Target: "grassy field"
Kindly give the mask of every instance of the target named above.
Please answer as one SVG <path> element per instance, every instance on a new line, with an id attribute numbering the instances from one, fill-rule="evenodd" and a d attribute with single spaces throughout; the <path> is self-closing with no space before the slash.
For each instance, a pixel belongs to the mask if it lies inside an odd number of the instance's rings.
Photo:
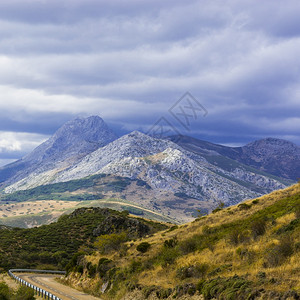
<path id="1" fill-rule="evenodd" d="M 190 221 L 194 217 L 186 215 L 184 208 L 195 212 L 199 205 L 199 201 L 195 199 L 183 198 L 170 193 L 161 193 L 153 190 L 144 181 L 137 179 L 132 179 L 102 174 L 100 174 L 78 180 L 46 185 L 23 191 L 0 195 L 0 224 L 25 228 L 49 224 L 57 219 L 60 215 L 70 212 L 79 207 L 88 207 L 92 206 L 112 208 L 118 210 L 128 210 L 131 214 L 159 221 L 179 223 Z"/>

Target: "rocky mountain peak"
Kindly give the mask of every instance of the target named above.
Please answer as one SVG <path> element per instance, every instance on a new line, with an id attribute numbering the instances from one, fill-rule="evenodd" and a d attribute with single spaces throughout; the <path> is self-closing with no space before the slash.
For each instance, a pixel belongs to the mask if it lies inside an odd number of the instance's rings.
<path id="1" fill-rule="evenodd" d="M 92 116 L 85 118 L 77 118 L 66 123 L 55 132 L 53 136 L 34 150 L 34 151 L 24 158 L 26 160 L 42 161 L 55 159 L 64 160 L 75 155 L 76 157 L 85 155 L 95 150 L 108 144 L 117 138 L 115 134 L 99 116 Z"/>
<path id="2" fill-rule="evenodd" d="M 250 143 L 243 147 L 243 150 L 247 152 L 251 152 L 253 154 L 259 154 L 268 156 L 277 155 L 281 155 L 296 154 L 300 155 L 300 147 L 292 143 L 292 142 L 276 138 L 269 138 L 271 137 L 259 140 Z"/>

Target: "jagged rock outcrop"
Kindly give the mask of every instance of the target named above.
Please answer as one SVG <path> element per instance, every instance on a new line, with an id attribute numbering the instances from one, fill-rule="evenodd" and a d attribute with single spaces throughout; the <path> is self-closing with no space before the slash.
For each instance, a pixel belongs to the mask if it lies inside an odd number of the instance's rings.
<path id="1" fill-rule="evenodd" d="M 93 230 L 93 235 L 96 236 L 107 234 L 126 232 L 128 237 L 132 239 L 135 238 L 139 237 L 139 238 L 144 236 L 150 233 L 150 227 L 145 224 L 139 220 L 126 217 L 112 215 L 105 218 L 105 219 L 100 226 L 99 226 Z"/>

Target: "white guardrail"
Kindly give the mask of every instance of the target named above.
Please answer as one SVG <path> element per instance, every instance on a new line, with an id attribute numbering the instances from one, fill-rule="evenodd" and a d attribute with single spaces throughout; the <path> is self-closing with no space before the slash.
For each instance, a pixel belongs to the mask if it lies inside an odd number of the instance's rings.
<path id="1" fill-rule="evenodd" d="M 8 272 L 9 276 L 16 280 L 17 281 L 21 284 L 33 289 L 36 295 L 46 299 L 57 300 L 62 300 L 62 299 L 43 289 L 31 284 L 15 275 L 14 272 L 31 273 L 40 273 L 55 274 L 59 274 L 64 275 L 67 273 L 64 271 L 60 271 L 44 270 L 24 269 L 10 269 Z"/>

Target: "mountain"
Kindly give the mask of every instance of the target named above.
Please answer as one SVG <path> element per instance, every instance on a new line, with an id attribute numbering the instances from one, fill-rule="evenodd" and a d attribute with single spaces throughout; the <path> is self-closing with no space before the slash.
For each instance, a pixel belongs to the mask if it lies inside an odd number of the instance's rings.
<path id="1" fill-rule="evenodd" d="M 156 214 L 155 219 L 164 220 L 169 219 L 178 223 L 182 223 L 190 220 L 197 215 L 197 210 L 210 211 L 215 208 L 222 202 L 227 206 L 235 204 L 246 199 L 258 197 L 277 189 L 281 189 L 291 184 L 291 180 L 269 174 L 252 166 L 251 162 L 260 157 L 261 165 L 273 160 L 279 164 L 281 155 L 287 165 L 288 156 L 283 153 L 288 153 L 293 158 L 297 159 L 297 145 L 293 148 L 291 143 L 276 143 L 267 139 L 265 143 L 261 141 L 238 148 L 232 148 L 201 141 L 187 137 L 182 137 L 175 143 L 170 139 L 157 139 L 136 131 L 117 138 L 100 117 L 93 116 L 85 119 L 75 119 L 65 124 L 48 140 L 18 162 L 7 166 L 0 169 L 0 175 L 11 170 L 15 173 L 1 182 L 4 193 L 12 193 L 16 191 L 27 190 L 35 194 L 31 189 L 42 185 L 57 184 L 77 180 L 82 180 L 82 184 L 90 176 L 105 175 L 92 183 L 89 187 L 70 191 L 61 192 L 61 187 L 55 185 L 57 191 L 53 190 L 48 196 L 48 200 L 63 200 L 67 198 L 74 201 L 77 196 L 78 202 L 82 201 L 99 200 L 112 203 L 117 207 L 122 207 L 122 203 L 133 210 L 147 212 L 151 211 Z M 26 220 L 26 224 L 39 224 L 44 220 L 49 223 L 58 213 L 50 215 L 51 209 L 43 207 L 44 212 L 49 212 L 46 219 L 39 216 Z M 13 207 L 5 207 L 2 213 L 4 217 L 15 218 L 18 214 Z M 125 184 L 126 188 L 105 189 L 104 185 L 109 185 L 108 178 L 112 180 L 112 185 Z M 33 199 L 25 198 L 32 201 L 45 200 L 45 194 Z M 1 224 L 14 224 L 16 220 L 12 219 L 11 223 L 7 220 Z M 69 205 L 61 204 L 69 209 Z M 18 194 L 17 199 L 23 199 Z"/>
<path id="2" fill-rule="evenodd" d="M 250 200 L 229 208 L 220 209 L 208 215 L 197 218 L 194 222 L 170 228 L 136 240 L 121 239 L 123 231 L 118 231 L 110 238 L 106 235 L 99 235 L 95 244 L 95 249 L 92 254 L 83 252 L 73 258 L 67 266 L 67 275 L 63 282 L 74 287 L 105 299 L 133 299 L 137 300 L 152 299 L 204 300 L 215 299 L 264 299 L 268 300 L 279 299 L 300 299 L 300 183 L 286 189 L 255 199 Z"/>
<path id="3" fill-rule="evenodd" d="M 73 180 L 80 180 L 89 176 L 105 174 L 110 176 L 113 183 L 114 177 L 127 178 L 132 181 L 119 194 L 118 188 L 113 192 L 105 190 L 96 183 L 77 195 L 78 199 L 91 200 L 102 199 L 107 203 L 110 199 L 114 199 L 116 207 L 122 202 L 145 212 L 147 210 L 159 215 L 161 220 L 167 218 L 179 223 L 189 221 L 197 214 L 197 210 L 210 211 L 219 205 L 220 201 L 224 202 L 226 206 L 232 205 L 246 199 L 257 197 L 274 190 L 283 188 L 290 183 L 226 158 L 233 165 L 229 168 L 224 164 L 215 165 L 206 154 L 194 152 L 183 148 L 172 141 L 154 138 L 137 131 L 134 131 L 115 140 L 76 160 L 64 168 L 58 168 L 58 164 L 53 164 L 53 169 L 40 170 L 37 177 L 36 171 L 5 188 L 6 193 L 38 186 L 42 184 L 64 183 Z M 53 195 L 48 195 L 48 199 L 58 199 Z M 59 199 L 65 199 L 66 194 L 62 194 Z M 86 193 L 90 197 L 83 197 L 81 193 Z"/>
<path id="4" fill-rule="evenodd" d="M 47 172 L 47 180 L 49 180 L 56 174 L 58 170 L 62 170 L 74 164 L 80 159 L 90 153 L 116 139 L 117 137 L 101 118 L 97 116 L 91 116 L 87 118 L 77 118 L 66 123 L 62 127 L 57 130 L 53 136 L 39 146 L 29 154 L 21 159 L 0 169 L 0 183 L 2 187 L 11 185 L 17 182 L 26 180 L 28 176 L 35 176 L 37 179 L 39 174 Z M 40 185 L 44 182 L 40 180 Z"/>
<path id="5" fill-rule="evenodd" d="M 215 144 L 186 136 L 173 136 L 168 139 L 175 142 L 183 148 L 204 156 L 208 159 L 216 164 L 221 163 L 230 165 L 230 161 L 225 158 L 229 158 L 233 160 L 260 170 L 267 173 L 272 174 L 278 177 L 284 178 L 295 181 L 299 179 L 300 175 L 300 147 L 288 141 L 280 139 L 270 138 L 262 139 L 248 144 L 242 147 L 229 147 Z"/>

